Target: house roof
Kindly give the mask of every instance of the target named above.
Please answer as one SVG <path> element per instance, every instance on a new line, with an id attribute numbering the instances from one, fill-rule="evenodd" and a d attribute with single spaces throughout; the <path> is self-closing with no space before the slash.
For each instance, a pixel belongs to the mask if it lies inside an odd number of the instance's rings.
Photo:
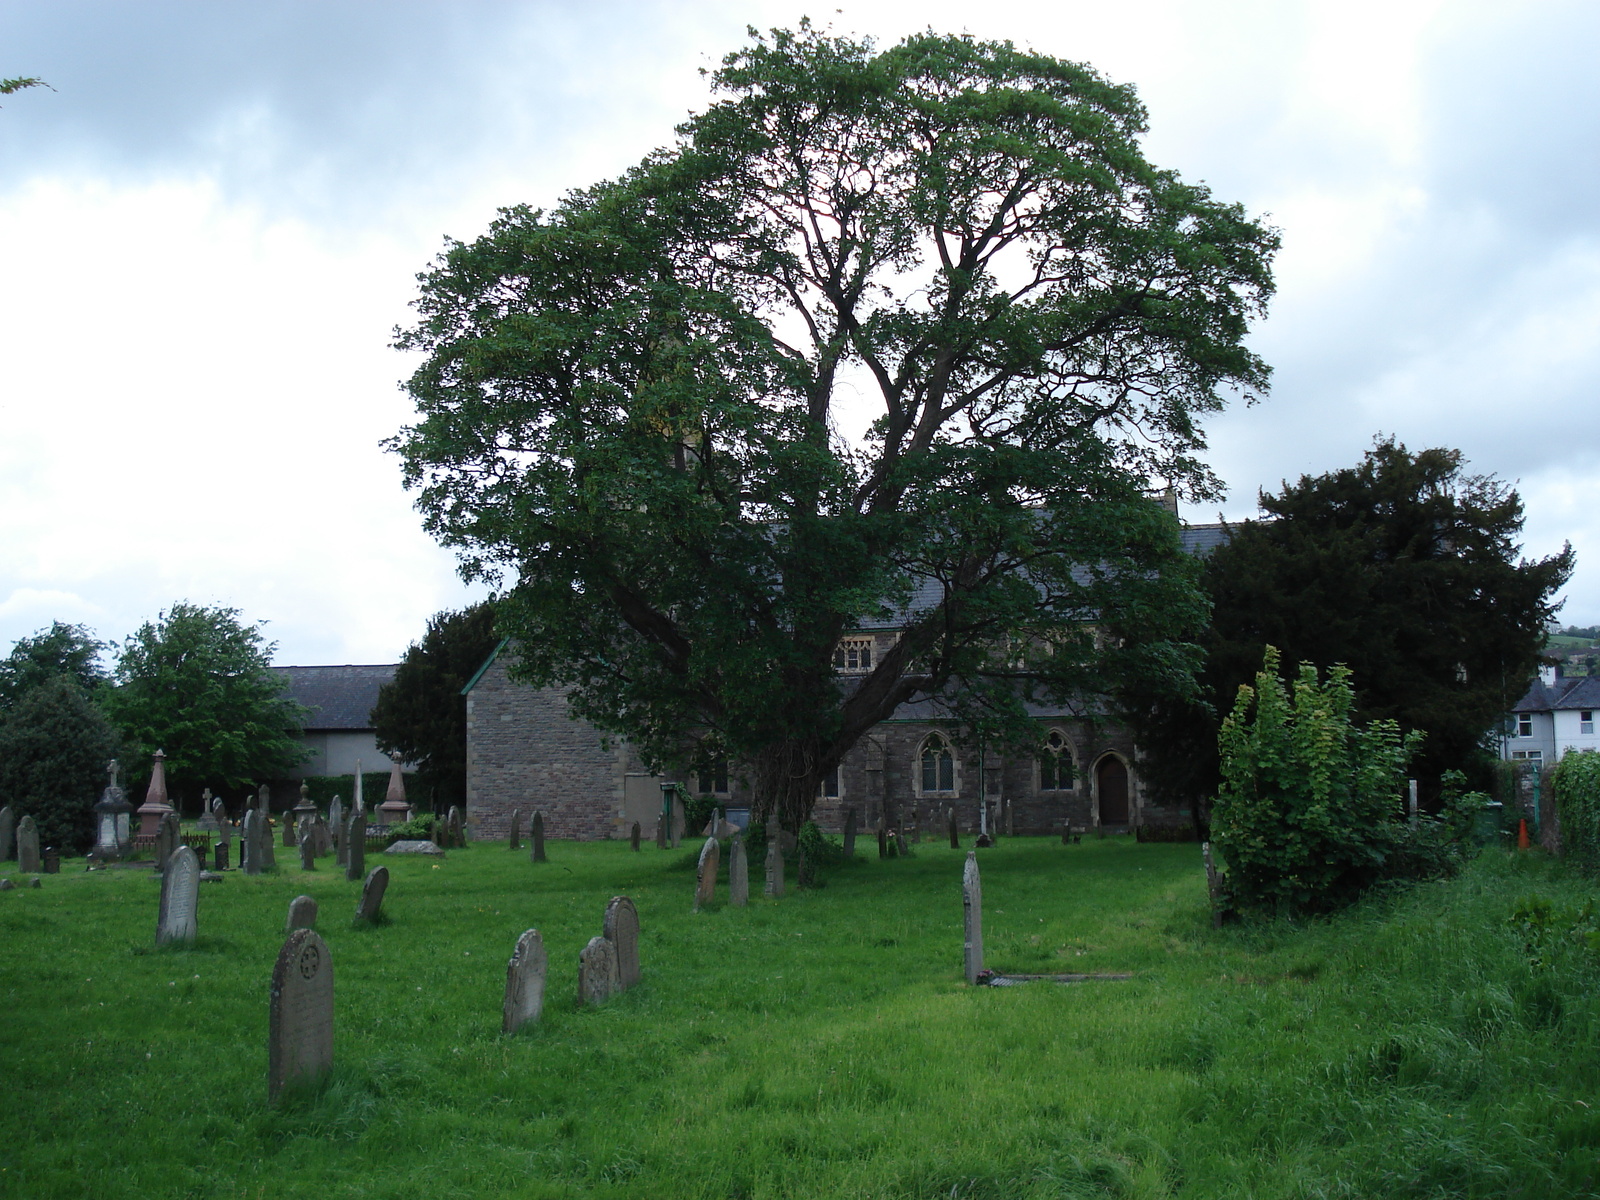
<path id="1" fill-rule="evenodd" d="M 1557 678 L 1548 684 L 1537 678 L 1526 694 L 1513 708 L 1513 712 L 1543 712 L 1559 710 L 1589 710 L 1600 709 L 1600 678 L 1585 676 Z"/>
<path id="2" fill-rule="evenodd" d="M 380 686 L 392 681 L 398 664 L 377 665 L 307 666 L 273 667 L 273 671 L 286 681 L 285 694 L 311 710 L 305 722 L 306 730 L 369 730 L 373 728 L 370 714 L 377 700 Z"/>

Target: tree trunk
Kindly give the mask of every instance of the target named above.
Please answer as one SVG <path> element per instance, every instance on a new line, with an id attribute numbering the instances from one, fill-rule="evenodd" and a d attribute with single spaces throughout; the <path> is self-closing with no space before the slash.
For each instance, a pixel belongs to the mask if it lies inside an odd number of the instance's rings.
<path id="1" fill-rule="evenodd" d="M 801 825 L 810 818 L 823 777 L 835 764 L 824 759 L 822 749 L 816 741 L 791 739 L 772 746 L 758 756 L 754 764 L 754 820 L 770 823 L 775 817 L 782 829 L 797 833 Z"/>

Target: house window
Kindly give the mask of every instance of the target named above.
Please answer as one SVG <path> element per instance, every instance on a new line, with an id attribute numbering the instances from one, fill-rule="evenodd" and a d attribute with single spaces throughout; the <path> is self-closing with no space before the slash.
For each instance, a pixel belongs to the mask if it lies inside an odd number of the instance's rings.
<path id="1" fill-rule="evenodd" d="M 1589 735 L 1594 734 L 1593 710 L 1580 710 L 1579 717 L 1580 720 L 1579 729 L 1580 734 Z"/>
<path id="2" fill-rule="evenodd" d="M 705 769 L 699 772 L 698 778 L 699 792 L 706 795 L 725 796 L 729 794 L 729 782 L 727 760 L 718 758 Z"/>
<path id="3" fill-rule="evenodd" d="M 836 649 L 834 657 L 834 665 L 837 670 L 847 673 L 864 673 L 871 670 L 873 658 L 873 638 L 849 638 L 841 640 Z"/>
<path id="4" fill-rule="evenodd" d="M 1072 790 L 1073 785 L 1073 774 L 1072 761 L 1065 740 L 1059 731 L 1053 731 L 1047 736 L 1044 753 L 1039 756 L 1039 790 L 1043 792 Z"/>
<path id="5" fill-rule="evenodd" d="M 1531 715 L 1522 714 L 1517 717 L 1517 737 L 1533 737 L 1533 732 Z"/>
<path id="6" fill-rule="evenodd" d="M 819 785 L 818 797 L 826 799 L 836 799 L 841 795 L 840 782 L 840 768 L 836 764 L 823 778 Z"/>
<path id="7" fill-rule="evenodd" d="M 1512 751 L 1512 760 L 1523 760 L 1536 761 L 1542 759 L 1542 751 L 1536 750 L 1527 750 L 1523 751 Z"/>
<path id="8" fill-rule="evenodd" d="M 924 744 L 921 754 L 921 790 L 923 794 L 954 791 L 954 758 L 949 745 L 941 736 L 933 735 Z"/>

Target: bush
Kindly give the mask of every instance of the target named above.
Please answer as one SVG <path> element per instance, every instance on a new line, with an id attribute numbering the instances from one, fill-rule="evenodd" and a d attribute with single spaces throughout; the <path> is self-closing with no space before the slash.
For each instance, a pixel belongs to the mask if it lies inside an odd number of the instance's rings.
<path id="1" fill-rule="evenodd" d="M 442 823 L 442 819 L 431 813 L 424 813 L 413 816 L 409 821 L 386 827 L 384 835 L 389 846 L 400 840 L 434 840 L 434 833 L 437 826 Z"/>
<path id="2" fill-rule="evenodd" d="M 1420 740 L 1418 733 L 1403 735 L 1393 721 L 1378 721 L 1361 730 L 1351 718 L 1355 700 L 1347 667 L 1333 666 L 1324 684 L 1312 664 L 1302 664 L 1291 692 L 1278 677 L 1278 651 L 1269 646 L 1254 689 L 1242 686 L 1233 712 L 1225 721 L 1219 738 L 1223 783 L 1212 813 L 1212 835 L 1227 865 L 1226 898 L 1239 909 L 1291 914 L 1327 911 L 1348 904 L 1373 884 L 1385 879 L 1426 877 L 1448 871 L 1457 857 L 1451 824 L 1429 818 L 1413 830 L 1400 817 L 1406 762 Z"/>
<path id="3" fill-rule="evenodd" d="M 1600 750 L 1568 751 L 1545 777 L 1555 799 L 1560 827 L 1563 853 L 1590 870 L 1600 867 Z"/>
<path id="4" fill-rule="evenodd" d="M 71 678 L 58 676 L 30 689 L 0 725 L 0 803 L 10 802 L 17 819 L 31 814 L 37 823 L 41 847 L 53 846 L 66 854 L 88 849 L 94 837 L 93 807 L 107 781 L 106 766 L 118 751 L 118 737 L 111 724 Z"/>

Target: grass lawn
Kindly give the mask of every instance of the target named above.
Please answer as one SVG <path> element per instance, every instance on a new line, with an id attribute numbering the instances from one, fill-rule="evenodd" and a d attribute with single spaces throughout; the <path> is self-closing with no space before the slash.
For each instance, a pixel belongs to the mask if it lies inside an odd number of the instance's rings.
<path id="1" fill-rule="evenodd" d="M 69 872 L 0 896 L 0 1197 L 119 1197 L 1049 1197 L 1586 1196 L 1600 1193 L 1600 953 L 1583 940 L 1590 886 L 1536 855 L 1487 854 L 1466 873 L 1319 923 L 1210 929 L 1197 847 L 1015 838 L 981 854 L 988 966 L 1021 972 L 1134 972 L 1132 981 L 974 989 L 961 982 L 960 853 L 925 843 L 910 860 L 863 858 L 824 871 L 825 888 L 692 914 L 693 852 L 551 842 L 547 865 L 489 842 L 435 860 L 371 856 L 391 867 L 387 926 L 350 928 L 359 887 L 334 869 L 303 873 L 281 849 L 278 874 L 200 886 L 200 942 L 185 951 L 153 949 L 159 882 L 150 872 Z M 274 1110 L 266 1104 L 267 987 L 291 897 L 312 894 L 336 972 L 336 1071 L 327 1086 Z M 630 894 L 640 911 L 643 984 L 597 1010 L 575 1007 L 577 958 L 613 894 Z M 540 928 L 551 960 L 544 1019 L 513 1038 L 498 1033 L 506 960 L 525 928 Z"/>

